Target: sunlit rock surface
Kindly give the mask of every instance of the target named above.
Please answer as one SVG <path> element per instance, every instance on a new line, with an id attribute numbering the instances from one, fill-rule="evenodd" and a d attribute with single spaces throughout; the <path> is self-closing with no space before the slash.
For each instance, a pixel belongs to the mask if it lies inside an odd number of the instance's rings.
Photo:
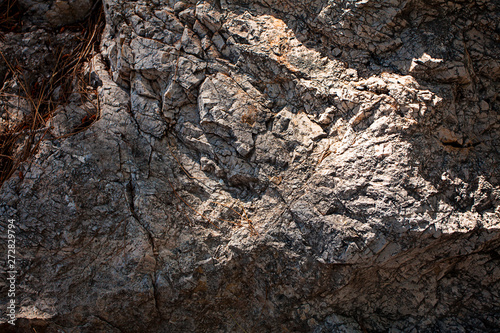
<path id="1" fill-rule="evenodd" d="M 100 50 L 88 67 L 99 94 L 99 120 L 84 132 L 60 139 L 53 139 L 71 131 L 79 103 L 61 109 L 51 121 L 52 131 L 34 157 L 20 167 L 23 177 L 14 174 L 0 189 L 3 238 L 8 217 L 15 219 L 18 227 L 18 331 L 58 332 L 485 332 L 500 330 L 500 104 L 500 9 L 497 1 L 405 1 L 401 0 L 325 1 L 231 1 L 199 2 L 104 0 L 106 26 Z M 20 36 L 10 32 L 0 43 L 2 48 L 19 44 Z M 70 4 L 90 8 L 89 1 L 56 1 Z M 43 18 L 53 26 L 57 13 Z M 5 284 L 2 288 L 2 305 L 7 303 Z M 6 242 L 2 237 L 1 253 L 6 253 Z M 38 47 L 28 45 L 25 53 Z"/>

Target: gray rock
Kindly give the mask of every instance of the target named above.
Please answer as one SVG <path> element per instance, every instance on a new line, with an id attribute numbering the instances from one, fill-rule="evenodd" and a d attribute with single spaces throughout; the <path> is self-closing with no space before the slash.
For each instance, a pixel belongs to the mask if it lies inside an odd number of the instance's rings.
<path id="1" fill-rule="evenodd" d="M 71 130 L 85 106 L 76 100 L 51 118 L 50 138 L 43 141 L 34 157 L 19 167 L 24 177 L 13 175 L 0 189 L 0 252 L 6 253 L 6 218 L 15 218 L 19 291 L 16 295 L 19 329 L 128 332 L 336 332 L 395 331 L 411 332 L 458 331 L 488 332 L 500 328 L 499 282 L 500 278 L 500 136 L 498 95 L 499 9 L 496 1 L 316 1 L 309 2 L 249 1 L 191 2 L 104 0 L 107 24 L 99 53 L 93 58 L 89 75 L 99 82 L 99 120 L 85 131 L 58 140 L 54 138 Z M 11 58 L 23 40 L 13 34 L 5 34 Z M 41 52 L 36 42 L 25 52 Z M 22 112 L 18 113 L 1 123 L 15 122 Z M 3 330 L 9 327 L 2 313 Z"/>
<path id="2" fill-rule="evenodd" d="M 85 18 L 90 12 L 94 5 L 95 0 L 42 0 L 18 0 L 19 5 L 24 9 L 24 18 L 31 23 L 44 25 L 48 25 L 54 27 L 75 23 Z"/>

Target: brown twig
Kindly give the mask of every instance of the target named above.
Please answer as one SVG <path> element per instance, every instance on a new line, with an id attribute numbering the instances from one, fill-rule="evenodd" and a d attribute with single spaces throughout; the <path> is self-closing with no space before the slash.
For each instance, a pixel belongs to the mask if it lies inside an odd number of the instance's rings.
<path id="1" fill-rule="evenodd" d="M 27 116 L 20 122 L 0 135 L 0 186 L 13 174 L 20 164 L 29 158 L 36 152 L 48 133 L 47 123 L 53 115 L 57 107 L 67 102 L 67 97 L 70 93 L 77 92 L 93 104 L 97 113 L 90 112 L 87 120 L 83 121 L 73 132 L 59 139 L 82 132 L 92 125 L 97 120 L 99 107 L 87 95 L 95 92 L 85 89 L 81 91 L 74 91 L 74 82 L 81 83 L 86 81 L 81 78 L 82 67 L 91 57 L 99 44 L 99 38 L 104 28 L 104 20 L 102 4 L 87 18 L 85 23 L 81 23 L 77 27 L 82 31 L 83 37 L 81 43 L 65 55 L 63 49 L 58 51 L 52 73 L 48 79 L 40 79 L 36 81 L 28 82 L 19 63 L 14 64 L 8 60 L 4 53 L 0 50 L 1 59 L 6 63 L 8 70 L 4 82 L 10 74 L 21 88 L 21 92 L 16 94 L 0 91 L 0 96 L 8 98 L 19 98 L 27 101 L 31 109 L 31 115 Z M 17 0 L 8 0 L 7 6 L 5 0 L 0 5 L 0 30 L 5 31 L 5 24 L 12 24 L 12 16 L 17 7 Z M 61 87 L 61 94 L 58 100 L 54 101 L 52 97 L 57 87 Z M 12 31 L 13 27 L 9 26 L 7 30 Z"/>

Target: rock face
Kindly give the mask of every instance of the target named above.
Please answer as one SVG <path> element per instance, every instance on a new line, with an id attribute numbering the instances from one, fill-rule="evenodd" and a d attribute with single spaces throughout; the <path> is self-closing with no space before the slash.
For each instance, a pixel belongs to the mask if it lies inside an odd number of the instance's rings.
<path id="1" fill-rule="evenodd" d="M 72 24 L 82 20 L 85 16 L 89 14 L 93 6 L 98 1 L 92 0 L 17 0 L 17 2 L 21 7 L 24 13 L 26 23 L 45 26 L 56 27 L 63 25 Z"/>
<path id="2" fill-rule="evenodd" d="M 19 167 L 24 177 L 12 176 L 0 189 L 2 253 L 6 253 L 6 218 L 16 219 L 18 259 L 18 319 L 16 328 L 3 324 L 5 330 L 60 332 L 407 332 L 490 332 L 500 329 L 500 19 L 498 1 L 384 0 L 340 1 L 219 1 L 103 0 L 107 21 L 100 51 L 89 66 L 91 76 L 99 85 L 100 119 L 86 131 L 60 139 L 76 107 L 61 108 L 51 121 L 52 133 L 41 144 L 35 157 Z M 73 5 L 90 6 L 91 1 L 57 1 Z M 2 308 L 9 300 L 2 285 Z M 7 40 L 17 40 L 12 32 Z"/>

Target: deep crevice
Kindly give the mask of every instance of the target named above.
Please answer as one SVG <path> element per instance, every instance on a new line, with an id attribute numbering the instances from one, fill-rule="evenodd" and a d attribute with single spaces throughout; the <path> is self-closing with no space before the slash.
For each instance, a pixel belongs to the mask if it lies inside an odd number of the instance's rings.
<path id="1" fill-rule="evenodd" d="M 154 304 L 158 314 L 159 318 L 162 319 L 162 315 L 160 309 L 158 300 L 159 296 L 157 285 L 158 258 L 158 251 L 156 248 L 153 234 L 148 228 L 141 220 L 137 213 L 134 201 L 135 201 L 135 187 L 131 178 L 129 180 L 126 186 L 126 190 L 129 209 L 132 216 L 134 218 L 144 231 L 147 237 L 151 247 L 152 253 L 154 257 L 155 261 L 155 266 L 153 271 L 150 276 L 152 281 L 153 293 L 153 298 Z"/>

